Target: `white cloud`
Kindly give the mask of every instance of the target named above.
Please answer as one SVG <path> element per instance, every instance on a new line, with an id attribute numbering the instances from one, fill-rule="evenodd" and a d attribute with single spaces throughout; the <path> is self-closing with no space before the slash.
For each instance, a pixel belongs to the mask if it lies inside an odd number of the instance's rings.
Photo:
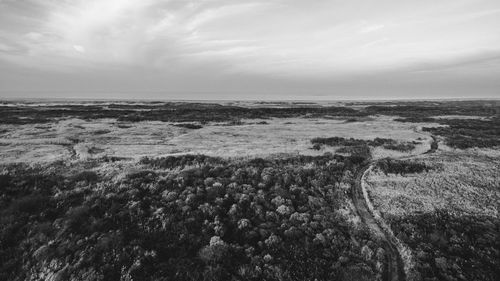
<path id="1" fill-rule="evenodd" d="M 382 29 L 386 27 L 385 26 L 384 24 L 375 24 L 373 25 L 368 25 L 364 27 L 359 31 L 362 33 L 368 33 L 377 31 Z"/>
<path id="2" fill-rule="evenodd" d="M 26 38 L 31 39 L 29 40 L 37 41 L 43 38 L 43 34 L 36 32 L 30 32 L 26 34 Z"/>
<path id="3" fill-rule="evenodd" d="M 85 53 L 85 51 L 86 51 L 84 47 L 80 45 L 73 45 L 74 50 L 80 53 Z"/>
<path id="4" fill-rule="evenodd" d="M 307 6 L 297 0 L 242 1 L 226 0 L 199 1 L 155 0 L 26 0 L 33 4 L 33 9 L 25 11 L 13 1 L 2 2 L 5 11 L 0 13 L 0 37 L 5 40 L 3 50 L 16 48 L 17 53 L 0 54 L 1 58 L 26 66 L 68 69 L 74 71 L 75 67 L 106 67 L 110 66 L 135 67 L 193 71 L 199 68 L 241 73 L 297 77 L 329 76 L 400 68 L 421 61 L 452 60 L 465 54 L 474 54 L 486 48 L 496 49 L 500 42 L 496 31 L 500 25 L 500 20 L 492 16 L 500 10 L 496 1 L 482 0 L 482 7 L 468 0 L 460 1 L 444 0 L 437 6 L 429 0 L 409 4 L 394 0 L 384 1 L 380 6 L 371 6 L 364 1 L 319 1 Z"/>

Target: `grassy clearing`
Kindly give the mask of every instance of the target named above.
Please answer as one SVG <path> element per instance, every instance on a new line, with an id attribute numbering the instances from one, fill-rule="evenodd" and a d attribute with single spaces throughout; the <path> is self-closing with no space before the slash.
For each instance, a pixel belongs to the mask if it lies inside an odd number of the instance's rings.
<path id="1" fill-rule="evenodd" d="M 392 161 L 379 165 L 367 178 L 369 193 L 375 207 L 389 223 L 396 236 L 412 249 L 413 254 L 416 258 L 416 269 L 424 280 L 477 280 L 497 280 L 500 256 L 499 248 L 500 234 L 500 173 L 500 158 L 471 153 L 453 151 L 425 156 L 416 160 Z"/>
<path id="2" fill-rule="evenodd" d="M 408 159 L 409 163 L 413 162 L 424 169 L 417 169 L 419 173 L 403 172 L 404 176 L 399 173 L 391 173 L 385 174 L 382 169 L 377 169 L 372 172 L 367 179 L 371 187 L 370 192 L 376 206 L 383 213 L 390 216 L 397 216 L 417 212 L 427 212 L 439 209 L 446 209 L 459 213 L 480 215 L 499 216 L 498 203 L 500 199 L 500 162 L 499 158 L 493 158 L 471 154 L 458 154 L 450 152 L 431 156 L 427 156 L 413 161 Z"/>
<path id="3" fill-rule="evenodd" d="M 237 125 L 226 126 L 222 123 L 209 123 L 198 129 L 174 126 L 178 123 L 168 123 L 155 121 L 127 123 L 109 119 L 90 120 L 72 119 L 62 120 L 55 123 L 48 123 L 38 129 L 33 124 L 19 125 L 1 125 L 8 133 L 0 136 L 0 142 L 10 148 L 0 151 L 0 158 L 21 161 L 47 162 L 50 155 L 43 156 L 44 146 L 64 142 L 65 144 L 78 143 L 75 149 L 79 151 L 84 158 L 101 157 L 103 153 L 111 157 L 131 157 L 137 159 L 145 156 L 174 155 L 189 153 L 228 157 L 250 157 L 280 154 L 297 155 L 320 155 L 326 152 L 334 152 L 340 147 L 325 147 L 318 151 L 312 150 L 310 140 L 315 137 L 329 137 L 333 135 L 344 138 L 369 139 L 380 138 L 397 140 L 399 142 L 412 142 L 421 139 L 412 153 L 418 153 L 425 150 L 430 137 L 425 134 L 417 132 L 417 126 L 412 123 L 394 122 L 390 117 L 378 117 L 362 122 L 347 123 L 342 119 L 295 118 L 255 119 L 244 119 Z M 405 154 L 401 152 L 378 147 L 374 154 L 386 156 Z M 93 147 L 102 153 L 86 153 L 84 149 Z M 40 150 L 37 157 L 33 157 L 33 150 Z M 15 156 L 10 152 L 16 151 Z"/>

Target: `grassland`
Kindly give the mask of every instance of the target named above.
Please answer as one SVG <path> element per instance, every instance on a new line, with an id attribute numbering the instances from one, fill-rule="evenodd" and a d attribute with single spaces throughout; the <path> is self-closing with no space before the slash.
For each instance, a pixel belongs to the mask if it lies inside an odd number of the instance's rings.
<path id="1" fill-rule="evenodd" d="M 414 162 L 422 163 L 430 169 L 417 173 L 396 174 L 392 173 L 385 174 L 379 169 L 374 170 L 367 179 L 370 186 L 372 186 L 371 195 L 378 209 L 388 216 L 397 216 L 422 212 L 430 212 L 440 209 L 447 209 L 452 212 L 459 214 L 484 215 L 499 217 L 500 191 L 500 159 L 483 155 L 478 155 L 471 153 L 463 153 L 459 155 L 450 151 L 413 159 Z"/>
<path id="2" fill-rule="evenodd" d="M 398 171 L 380 167 L 373 170 L 366 179 L 370 197 L 375 207 L 390 224 L 395 234 L 407 245 L 411 248 L 417 261 L 418 272 L 424 280 L 434 277 L 443 280 L 494 280 L 498 274 L 498 268 L 496 262 L 499 258 L 500 224 L 500 159 L 471 151 L 458 153 L 454 151 L 427 155 L 403 162 L 408 163 L 418 163 L 417 167 L 426 168 L 402 173 Z"/>
<path id="3" fill-rule="evenodd" d="M 392 117 L 374 117 L 367 121 L 359 122 L 346 122 L 345 118 L 332 119 L 320 118 L 279 118 L 265 119 L 243 119 L 237 125 L 224 122 L 207 123 L 201 128 L 194 129 L 177 126 L 177 123 L 153 121 L 133 122 L 117 121 L 113 119 L 82 120 L 73 118 L 40 125 L 26 124 L 20 125 L 4 124 L 0 126 L 5 132 L 0 135 L 1 157 L 5 162 L 40 162 L 94 158 L 106 156 L 138 159 L 145 156 L 156 156 L 177 155 L 186 153 L 230 157 L 248 157 L 284 154 L 320 155 L 326 152 L 333 152 L 340 147 L 323 147 L 320 151 L 312 149 L 311 138 L 336 136 L 343 137 L 353 137 L 363 139 L 372 139 L 379 137 L 397 140 L 403 142 L 418 142 L 413 151 L 401 152 L 381 147 L 376 149 L 375 154 L 383 156 L 392 155 L 407 155 L 425 150 L 431 140 L 428 134 L 416 131 L 418 126 L 428 126 L 433 124 L 427 123 L 417 124 L 392 121 Z"/>

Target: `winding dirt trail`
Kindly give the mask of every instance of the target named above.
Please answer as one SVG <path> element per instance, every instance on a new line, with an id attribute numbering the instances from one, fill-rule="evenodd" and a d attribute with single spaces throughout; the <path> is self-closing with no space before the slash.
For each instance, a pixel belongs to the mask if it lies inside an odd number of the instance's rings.
<path id="1" fill-rule="evenodd" d="M 368 170 L 377 162 L 373 161 L 363 166 L 356 172 L 354 184 L 352 186 L 352 199 L 358 215 L 361 219 L 363 223 L 365 223 L 376 237 L 381 241 L 385 254 L 385 265 L 383 275 L 383 280 L 392 281 L 398 281 L 405 280 L 404 265 L 396 246 L 395 238 L 384 230 L 379 224 L 370 210 L 368 206 L 363 193 L 362 184 L 363 177 Z"/>
<path id="2" fill-rule="evenodd" d="M 352 200 L 358 215 L 361 219 L 370 229 L 373 235 L 379 239 L 385 252 L 385 262 L 383 274 L 383 280 L 390 281 L 406 281 L 405 266 L 400 254 L 401 244 L 391 231 L 389 226 L 385 223 L 381 217 L 374 214 L 374 208 L 363 185 L 364 176 L 377 164 L 378 160 L 370 160 L 364 165 L 357 169 L 351 191 Z M 432 136 L 432 141 L 428 150 L 421 154 L 430 154 L 435 152 L 438 148 L 438 142 L 435 136 Z M 419 155 L 414 155 L 404 159 L 408 159 Z"/>

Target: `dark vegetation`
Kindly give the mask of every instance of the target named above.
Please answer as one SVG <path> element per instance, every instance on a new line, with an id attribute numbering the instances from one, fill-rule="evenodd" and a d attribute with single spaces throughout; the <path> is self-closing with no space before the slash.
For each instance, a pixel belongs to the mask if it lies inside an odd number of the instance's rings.
<path id="1" fill-rule="evenodd" d="M 45 106 L 24 105 L 10 106 L 0 104 L 0 124 L 25 124 L 54 122 L 59 119 L 70 118 L 79 118 L 88 120 L 102 118 L 113 118 L 125 122 L 152 121 L 177 122 L 188 122 L 179 126 L 195 129 L 200 125 L 192 123 L 197 122 L 203 124 L 209 122 L 225 122 L 229 125 L 242 125 L 241 119 L 248 118 L 322 117 L 326 118 L 335 117 L 347 117 L 347 122 L 356 122 L 366 120 L 369 115 L 381 115 L 398 116 L 397 120 L 401 122 L 433 122 L 447 126 L 440 128 L 425 128 L 430 132 L 445 138 L 448 145 L 458 148 L 483 147 L 489 147 L 498 146 L 500 142 L 500 101 L 439 101 L 403 102 L 394 102 L 366 103 L 361 102 L 337 106 L 323 107 L 318 105 L 298 104 L 287 108 L 278 103 L 269 103 L 280 107 L 245 107 L 207 103 L 158 102 L 140 103 L 103 103 L 95 102 L 85 105 L 76 103 Z M 494 117 L 486 120 L 478 120 L 468 119 L 464 120 L 442 119 L 432 118 L 441 115 L 456 115 Z M 411 144 L 385 144 L 390 149 L 405 151 L 411 149 Z M 262 105 L 269 105 L 263 101 Z M 349 106 L 358 106 L 356 109 Z"/>
<path id="2" fill-rule="evenodd" d="M 423 130 L 431 132 L 433 134 L 443 136 L 446 138 L 446 142 L 449 146 L 462 149 L 474 147 L 489 147 L 500 146 L 500 117 L 496 117 L 489 120 L 465 119 L 467 120 L 454 120 L 450 119 L 437 122 L 448 126 L 444 127 L 424 127 Z"/>
<path id="3" fill-rule="evenodd" d="M 364 145 L 359 145 L 361 146 L 345 146 L 340 148 L 335 152 L 341 153 L 350 154 L 350 158 L 354 160 L 355 159 L 357 160 L 356 163 L 361 163 L 366 159 L 370 158 L 371 156 L 370 148 L 368 146 Z"/>
<path id="4" fill-rule="evenodd" d="M 316 144 L 332 146 L 357 146 L 364 145 L 368 143 L 368 141 L 364 140 L 356 139 L 352 138 L 348 139 L 340 137 L 331 137 L 329 138 L 313 138 L 311 141 L 312 144 Z"/>
<path id="5" fill-rule="evenodd" d="M 340 137 L 332 137 L 328 138 L 315 138 L 310 141 L 313 145 L 313 149 L 321 150 L 321 145 L 336 146 L 360 147 L 363 146 L 381 146 L 386 149 L 395 150 L 405 152 L 413 150 L 415 148 L 415 144 L 407 142 L 397 142 L 396 140 L 383 138 L 376 138 L 373 140 L 365 140 L 350 138 L 348 139 Z"/>
<path id="6" fill-rule="evenodd" d="M 377 168 L 378 168 L 387 175 L 388 174 L 398 174 L 402 175 L 414 173 L 418 173 L 427 172 L 434 168 L 428 166 L 424 163 L 411 160 L 394 160 L 385 158 L 387 159 L 378 160 L 377 164 Z"/>
<path id="7" fill-rule="evenodd" d="M 500 101 L 477 101 L 455 102 L 437 102 L 431 105 L 429 103 L 401 105 L 385 105 L 369 106 L 364 110 L 371 114 L 380 114 L 404 117 L 395 120 L 402 122 L 431 122 L 440 124 L 446 126 L 440 127 L 435 127 L 423 128 L 423 130 L 444 137 L 448 146 L 462 149 L 474 147 L 489 147 L 500 146 Z M 441 115 L 456 115 L 475 116 L 490 117 L 484 120 L 472 119 L 438 119 L 432 117 Z"/>
<path id="8" fill-rule="evenodd" d="M 202 126 L 197 124 L 189 123 L 178 123 L 180 124 L 176 124 L 173 126 L 181 127 L 189 129 L 200 129 L 204 127 Z"/>
<path id="9" fill-rule="evenodd" d="M 145 157 L 140 160 L 140 164 L 151 166 L 157 169 L 175 169 L 173 168 L 183 169 L 189 166 L 215 165 L 227 164 L 227 161 L 223 160 L 222 158 L 206 156 L 207 155 L 183 155 L 181 156 L 173 156 L 158 158 Z"/>
<path id="10" fill-rule="evenodd" d="M 127 129 L 133 127 L 131 125 L 121 124 L 117 124 L 117 127 L 123 129 Z"/>
<path id="11" fill-rule="evenodd" d="M 461 215 L 454 215 L 444 210 L 439 210 L 434 213 L 418 214 L 390 220 L 391 228 L 400 239 L 413 250 L 417 259 L 417 269 L 424 281 L 431 280 L 459 280 L 468 281 L 472 280 L 491 281 L 497 280 L 500 275 L 500 220 L 496 218 Z"/>
<path id="12" fill-rule="evenodd" d="M 82 171 L 69 176 L 60 173 L 69 169 L 61 163 L 53 167 L 5 166 L 0 179 L 0 280 L 48 279 L 49 272 L 52 280 L 361 280 L 377 274 L 376 262 L 383 259 L 383 254 L 365 229 L 355 230 L 336 212 L 345 195 L 339 184 L 351 181 L 352 173 L 360 159 L 327 154 L 319 157 L 296 157 L 280 159 L 256 159 L 234 162 L 203 156 L 192 155 L 154 159 L 145 157 L 140 164 L 144 169 L 129 174 L 116 182 L 92 171 Z"/>
<path id="13" fill-rule="evenodd" d="M 142 121 L 187 122 L 225 122 L 238 121 L 245 118 L 298 117 L 298 116 L 317 117 L 326 115 L 333 116 L 363 116 L 367 114 L 348 107 L 301 107 L 279 108 L 250 108 L 234 106 L 225 106 L 217 104 L 187 103 L 176 103 L 172 103 L 140 105 L 136 104 L 121 104 L 101 105 L 97 103 L 90 105 L 80 105 L 76 104 L 64 105 L 40 106 L 0 106 L 0 123 L 7 124 L 27 124 L 52 122 L 60 118 L 79 118 L 84 119 L 115 118 L 119 121 L 137 122 Z"/>
<path id="14" fill-rule="evenodd" d="M 110 133 L 112 131 L 105 129 L 100 129 L 102 130 L 98 130 L 91 132 L 95 135 L 101 135 Z"/>
<path id="15" fill-rule="evenodd" d="M 425 118 L 442 115 L 454 115 L 477 116 L 484 116 L 486 117 L 495 115 L 499 113 L 500 102 L 494 100 L 492 101 L 451 101 L 405 102 L 380 103 L 376 105 L 371 104 L 365 108 L 365 111 L 371 115 L 377 114 L 393 116 L 399 116 L 407 118 L 413 118 L 413 120 L 425 120 Z"/>

